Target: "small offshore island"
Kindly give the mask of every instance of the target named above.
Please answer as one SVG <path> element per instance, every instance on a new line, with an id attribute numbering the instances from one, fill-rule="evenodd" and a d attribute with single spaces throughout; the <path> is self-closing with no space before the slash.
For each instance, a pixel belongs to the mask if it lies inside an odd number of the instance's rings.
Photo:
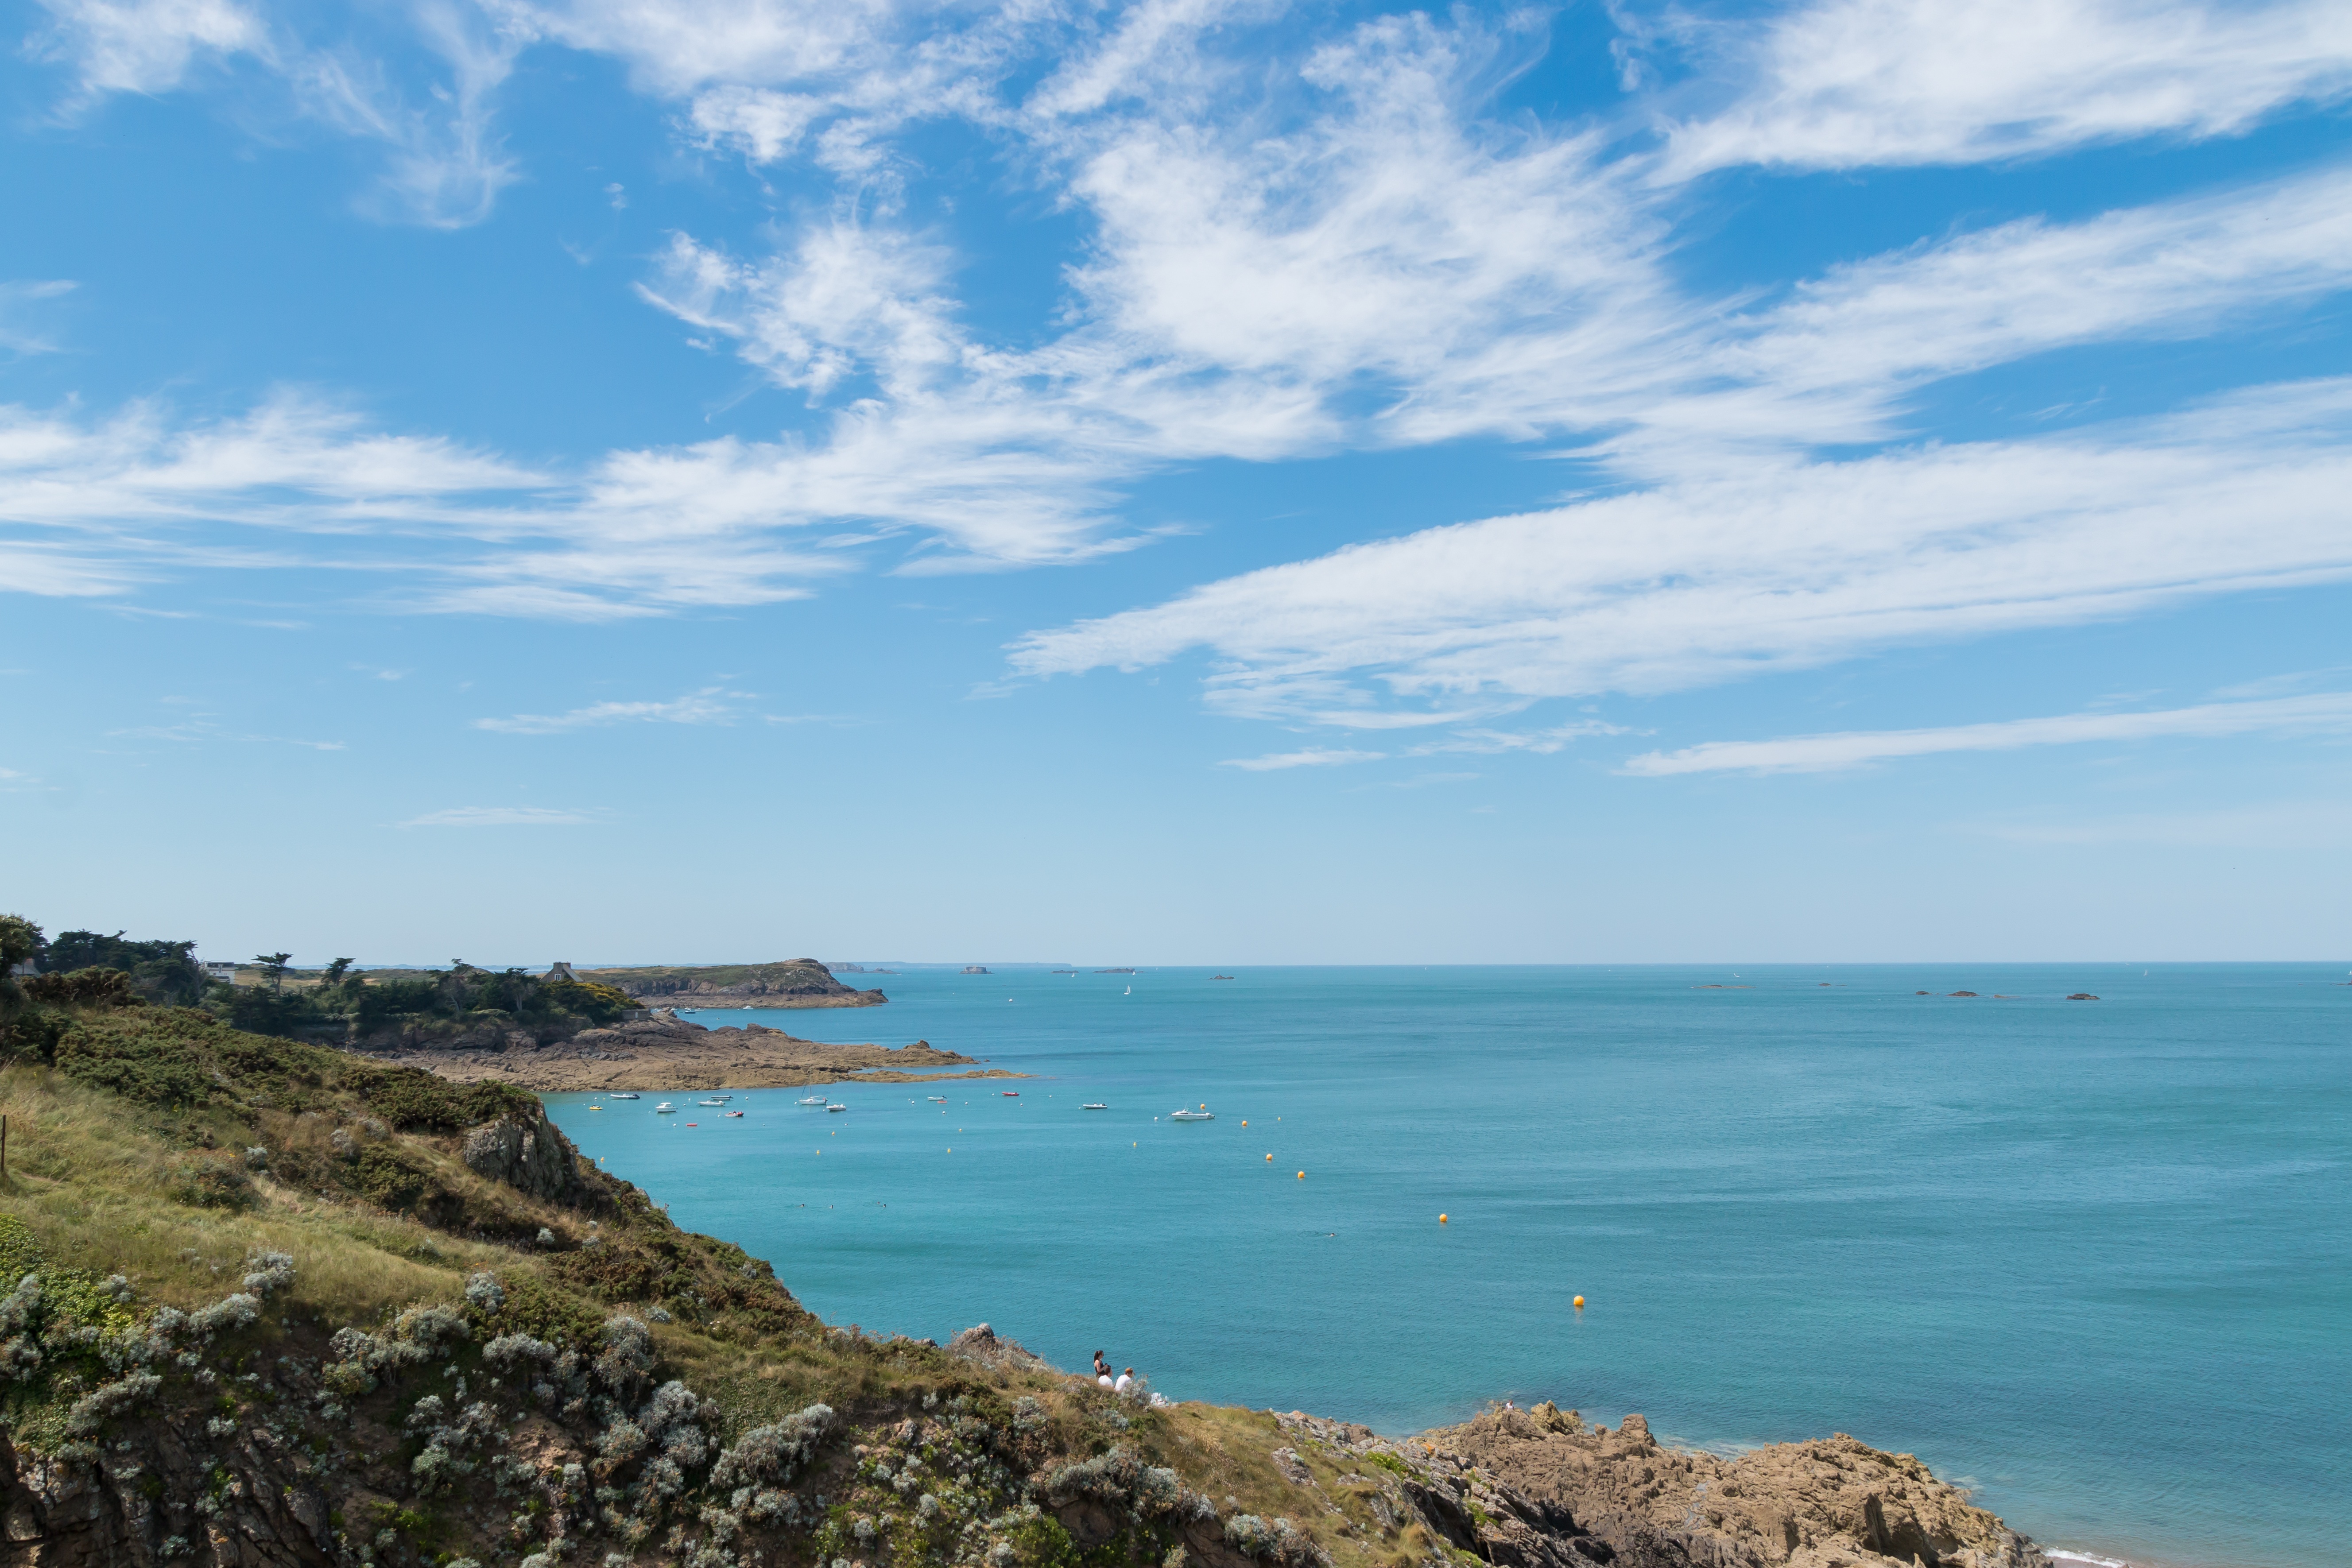
<path id="1" fill-rule="evenodd" d="M 0 1568 L 2050 1568 L 2044 1553 L 1916 1461 L 1841 1436 L 1724 1458 L 1661 1446 L 1639 1415 L 1609 1430 L 1547 1403 L 1401 1438 L 1340 1421 L 1117 1393 L 1053 1366 L 982 1323 L 943 1344 L 825 1325 L 740 1246 L 680 1229 L 640 1188 L 582 1158 L 531 1092 L 473 1068 L 572 1046 L 583 1062 L 694 1026 L 626 1016 L 632 998 L 591 982 L 457 967 L 371 1005 L 371 984 L 337 969 L 309 986 L 208 984 L 179 942 L 127 942 L 0 916 L 0 1108 L 13 1134 L 1 1164 L 0 1423 Z M 948 1052 L 816 1047 L 766 1029 L 698 1050 L 872 1051 L 884 1060 L 964 1062 Z M 65 960 L 18 979 L 23 960 Z"/>

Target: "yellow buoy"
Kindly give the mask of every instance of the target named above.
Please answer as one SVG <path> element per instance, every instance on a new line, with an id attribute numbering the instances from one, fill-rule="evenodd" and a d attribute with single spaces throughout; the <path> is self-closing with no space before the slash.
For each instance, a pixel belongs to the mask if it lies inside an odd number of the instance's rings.
<path id="1" fill-rule="evenodd" d="M 1269 1152 L 1265 1156 L 1266 1161 L 1270 1163 L 1272 1159 L 1272 1155 Z"/>
<path id="2" fill-rule="evenodd" d="M 1303 1169 L 1297 1173 L 1297 1179 L 1303 1180 L 1305 1175 Z"/>
<path id="3" fill-rule="evenodd" d="M 1575 1309 L 1581 1310 L 1585 1305 L 1585 1299 L 1581 1295 L 1578 1295 L 1573 1298 L 1572 1305 Z"/>
<path id="4" fill-rule="evenodd" d="M 1448 1215 L 1442 1213 L 1438 1217 L 1440 1225 L 1448 1224 Z"/>

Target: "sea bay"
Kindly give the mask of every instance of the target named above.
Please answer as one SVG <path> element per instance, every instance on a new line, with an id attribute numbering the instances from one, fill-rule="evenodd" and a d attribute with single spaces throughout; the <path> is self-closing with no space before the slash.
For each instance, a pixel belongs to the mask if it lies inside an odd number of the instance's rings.
<path id="1" fill-rule="evenodd" d="M 1671 1441 L 1734 1446 L 1843 1432 L 1916 1455 L 2045 1544 L 2153 1562 L 2305 1568 L 2341 1559 L 2335 1503 L 2351 1475 L 2352 1191 L 2344 1153 L 2352 1121 L 2352 990 L 2320 965 L 1798 967 L 1339 968 L 1078 973 L 913 968 L 876 980 L 894 999 L 880 1009 L 698 1014 L 706 1025 L 758 1021 L 824 1040 L 929 1041 L 1035 1077 L 1014 1084 L 838 1086 L 842 1115 L 797 1107 L 798 1089 L 740 1092 L 732 1120 L 677 1093 L 677 1113 L 576 1094 L 547 1097 L 561 1126 L 686 1225 L 746 1246 L 828 1321 L 939 1339 L 980 1320 L 1072 1368 L 1100 1348 L 1171 1395 L 1309 1410 L 1397 1432 L 1462 1418 L 1488 1399 L 1555 1400 L 1604 1421 L 1638 1409 Z M 1206 1102 L 1215 1121 L 1171 1124 L 1171 1110 Z"/>

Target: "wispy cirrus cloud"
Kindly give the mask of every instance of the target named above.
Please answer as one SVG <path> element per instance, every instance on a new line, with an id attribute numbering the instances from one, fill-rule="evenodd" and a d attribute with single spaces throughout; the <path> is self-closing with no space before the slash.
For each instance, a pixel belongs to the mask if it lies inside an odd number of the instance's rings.
<path id="1" fill-rule="evenodd" d="M 1647 777 L 1732 771 L 1762 773 L 1836 772 L 1886 760 L 1954 752 L 2008 751 L 2038 746 L 2132 742 L 2176 737 L 2212 738 L 2252 734 L 2352 733 L 2352 693 L 2338 692 L 2258 701 L 2218 703 L 2141 712 L 2092 712 L 1926 729 L 1838 732 L 1759 741 L 1714 742 L 1679 750 L 1643 753 L 1626 761 L 1620 772 Z"/>
<path id="2" fill-rule="evenodd" d="M 1716 56 L 1715 81 L 1732 85 L 1733 100 L 1717 110 L 1672 123 L 1664 170 L 1673 178 L 1748 163 L 1814 168 L 1978 162 L 2040 155 L 2083 145 L 2157 135 L 2203 138 L 2238 133 L 2292 103 L 2336 101 L 2352 93 L 2352 17 L 2329 0 L 2273 0 L 2266 4 L 2124 4 L 2117 0 L 1989 0 L 1959 7 L 1925 0 L 1822 0 L 1751 21 L 1685 26 L 1684 38 Z"/>
<path id="3" fill-rule="evenodd" d="M 1324 767 L 1347 765 L 1382 759 L 1385 753 L 1356 750 L 1311 747 L 1287 752 L 1271 753 L 1251 758 L 1228 759 L 1218 764 L 1253 772 L 1277 771 L 1303 767 Z"/>
<path id="4" fill-rule="evenodd" d="M 403 827 L 563 826 L 590 825 L 598 819 L 593 814 L 559 808 L 522 806 L 468 806 L 446 808 L 410 818 L 397 825 Z"/>
<path id="5" fill-rule="evenodd" d="M 1684 689 L 1771 669 L 1810 667 L 1887 647 L 2121 616 L 2205 595 L 2352 578 L 2352 379 L 2257 389 L 2172 419 L 2123 422 L 2037 440 L 1928 447 L 1843 462 L 1783 462 L 1539 512 L 1440 528 L 1226 579 L 1160 605 L 1027 636 L 1009 650 L 1015 671 L 1034 676 L 1160 664 L 1197 648 L 1215 656 L 1206 700 L 1225 712 L 1349 725 L 1368 710 L 1409 717 L 1465 703 Z"/>
<path id="6" fill-rule="evenodd" d="M 750 695 L 712 687 L 667 700 L 607 700 L 552 715 L 520 714 L 506 718 L 475 719 L 472 728 L 503 733 L 544 735 L 624 723 L 646 722 L 698 725 L 731 723 L 740 712 L 735 702 Z"/>

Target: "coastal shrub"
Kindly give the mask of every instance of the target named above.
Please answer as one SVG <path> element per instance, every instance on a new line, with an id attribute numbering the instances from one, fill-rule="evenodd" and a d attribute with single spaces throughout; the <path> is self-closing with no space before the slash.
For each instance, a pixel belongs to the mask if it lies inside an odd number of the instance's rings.
<path id="1" fill-rule="evenodd" d="M 117 1015 L 104 1019 L 79 1018 L 63 1031 L 55 1048 L 55 1065 L 61 1073 L 90 1087 L 110 1090 L 129 1100 L 167 1109 L 191 1107 L 208 1099 L 210 1078 L 189 1039 L 189 1028 L 173 1014 L 151 1015 L 143 1011 L 132 1016 Z"/>
<path id="2" fill-rule="evenodd" d="M 1289 1520 L 1279 1517 L 1270 1521 L 1250 1514 L 1239 1514 L 1226 1521 L 1223 1532 L 1225 1541 L 1244 1554 L 1280 1568 L 1328 1568 L 1328 1556 L 1309 1538 L 1297 1531 Z"/>
<path id="3" fill-rule="evenodd" d="M 87 967 L 69 972 L 44 973 L 29 977 L 21 984 L 26 995 L 37 1002 L 77 1006 L 112 1006 L 137 1005 L 145 1000 L 134 987 L 132 977 L 122 970 L 110 967 Z"/>
<path id="4" fill-rule="evenodd" d="M 379 1205 L 398 1213 L 415 1209 L 427 1192 L 437 1187 L 427 1170 L 403 1151 L 385 1143 L 362 1147 L 353 1163 L 353 1184 L 360 1194 Z"/>
<path id="5" fill-rule="evenodd" d="M 835 1411 L 825 1404 L 812 1404 L 775 1423 L 746 1431 L 732 1447 L 721 1452 L 709 1475 L 713 1491 L 730 1491 L 739 1488 L 772 1489 L 787 1486 L 812 1459 L 835 1422 Z"/>
<path id="6" fill-rule="evenodd" d="M 1374 1450 L 1364 1455 L 1365 1461 L 1405 1479 L 1417 1479 L 1417 1472 L 1408 1464 L 1395 1454 L 1383 1450 Z"/>
<path id="7" fill-rule="evenodd" d="M 69 1406 L 66 1420 L 67 1430 L 75 1436 L 86 1437 L 95 1435 L 109 1422 L 155 1394 L 162 1386 L 163 1379 L 152 1373 L 139 1372 L 101 1385 Z"/>
<path id="8" fill-rule="evenodd" d="M 177 1201 L 189 1206 L 244 1210 L 255 1206 L 260 1199 L 249 1174 L 242 1167 L 223 1158 L 196 1155 L 177 1162 L 172 1168 L 165 1184 L 167 1193 Z"/>
<path id="9" fill-rule="evenodd" d="M 604 983 L 560 980 L 548 983 L 543 990 L 549 1002 L 558 1008 L 597 1024 L 609 1024 L 637 1006 L 636 1002 L 625 993 Z"/>
<path id="10" fill-rule="evenodd" d="M 457 1131 L 506 1117 L 529 1121 L 541 1116 L 538 1097 L 497 1081 L 457 1084 L 419 1068 L 364 1064 L 347 1077 L 348 1085 L 358 1092 L 374 1113 L 399 1130 L 446 1133 Z"/>

